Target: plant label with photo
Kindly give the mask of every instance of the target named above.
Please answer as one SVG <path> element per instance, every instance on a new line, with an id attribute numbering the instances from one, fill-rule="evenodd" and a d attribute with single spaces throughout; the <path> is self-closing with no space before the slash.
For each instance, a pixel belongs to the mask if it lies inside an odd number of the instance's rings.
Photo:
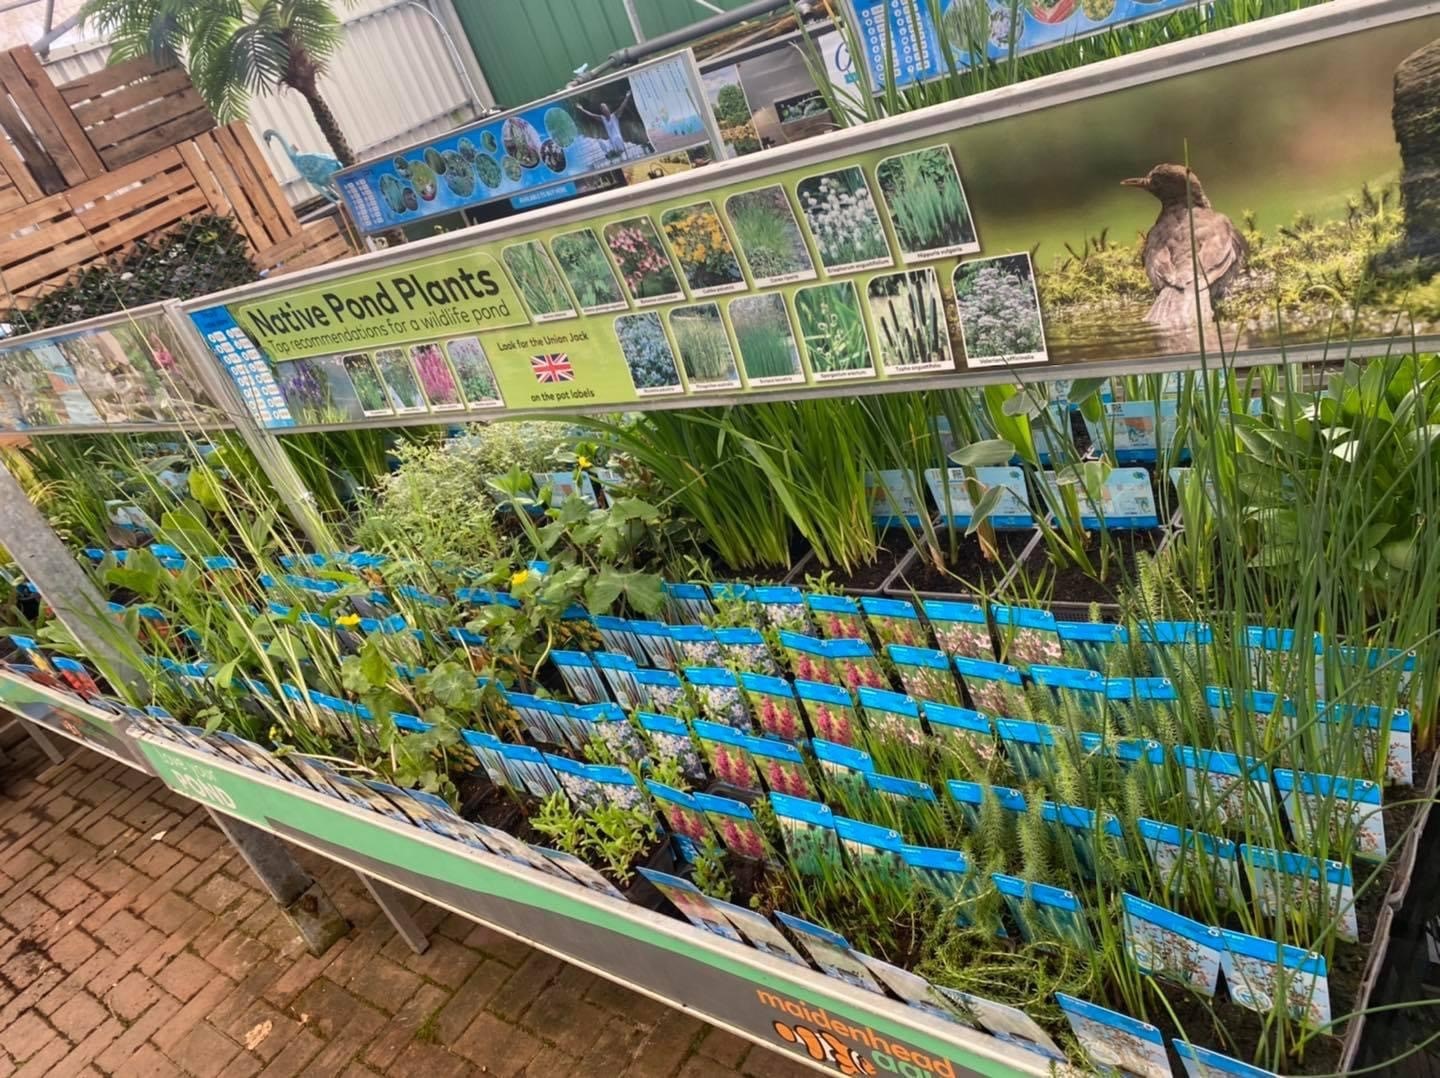
<path id="1" fill-rule="evenodd" d="M 587 704 L 609 700 L 602 676 L 587 653 L 575 651 L 557 650 L 551 652 L 550 658 L 560 674 L 567 690 L 576 701 Z"/>
<path id="2" fill-rule="evenodd" d="M 723 723 L 695 719 L 692 727 L 716 779 L 738 790 L 757 793 L 761 790 L 759 774 L 751 753 L 750 744 L 752 740 L 738 730 Z"/>
<path id="3" fill-rule="evenodd" d="M 531 849 L 540 854 L 578 883 L 590 890 L 608 897 L 625 900 L 624 894 L 599 872 L 573 855 L 546 847 L 532 846 Z"/>
<path id="4" fill-rule="evenodd" d="M 1258 898 L 1261 910 L 1268 916 L 1277 917 L 1290 913 L 1300 918 L 1337 919 L 1337 936 L 1358 943 L 1358 925 L 1351 869 L 1343 863 L 1331 860 L 1323 861 L 1289 852 L 1242 845 L 1239 849 L 1239 860 L 1247 866 L 1252 884 L 1252 893 Z"/>
<path id="5" fill-rule="evenodd" d="M 903 255 L 910 262 L 953 257 L 978 252 L 980 248 L 972 216 L 949 145 L 941 144 L 882 159 L 876 167 L 876 176 Z"/>
<path id="6" fill-rule="evenodd" d="M 937 986 L 938 990 L 964 1014 L 973 1017 L 983 1029 L 1006 1043 L 1041 1056 L 1056 1063 L 1063 1064 L 1069 1063 L 1065 1054 L 1045 1030 L 1025 1013 L 1017 1008 L 943 986 Z"/>
<path id="7" fill-rule="evenodd" d="M 1388 855 L 1380 789 L 1376 782 L 1281 769 L 1275 769 L 1274 778 L 1297 844 L 1313 851 L 1323 847 L 1334 855 L 1354 855 L 1367 860 L 1384 861 Z"/>
<path id="8" fill-rule="evenodd" d="M 803 876 L 822 876 L 836 871 L 841 863 L 839 839 L 832 810 L 824 803 L 772 793 L 769 799 L 779 824 L 791 868 Z"/>
<path id="9" fill-rule="evenodd" d="M 999 490 L 999 500 L 990 506 L 982 522 L 997 530 L 1030 530 L 1036 525 L 1030 506 L 1023 472 L 1018 468 L 1006 466 L 984 466 L 969 468 L 926 469 L 924 477 L 937 506 L 952 528 L 971 528 L 976 507 L 993 490 Z"/>
<path id="10" fill-rule="evenodd" d="M 1165 888 L 1173 894 L 1194 893 L 1193 887 L 1204 893 L 1213 892 L 1216 904 L 1222 908 L 1232 907 L 1241 897 L 1236 845 L 1229 840 L 1142 817 L 1137 822 L 1137 828 Z"/>
<path id="11" fill-rule="evenodd" d="M 751 731 L 751 724 L 740 689 L 739 678 L 731 671 L 722 667 L 686 667 L 683 671 L 684 679 L 697 699 L 700 708 L 712 722 L 724 724 L 734 730 L 747 732 Z"/>
<path id="12" fill-rule="evenodd" d="M 707 896 L 710 906 L 728 920 L 753 947 L 767 955 L 798 966 L 809 968 L 808 962 L 780 931 L 763 915 L 753 910 Z"/>
<path id="13" fill-rule="evenodd" d="M 753 673 L 777 676 L 782 672 L 771 653 L 763 635 L 758 629 L 746 627 L 732 628 L 719 628 L 715 630 L 715 638 L 721 650 L 721 662 L 733 669 Z"/>
<path id="14" fill-rule="evenodd" d="M 754 861 L 775 861 L 776 857 L 750 807 L 740 801 L 711 794 L 692 794 L 694 801 L 719 836 L 726 849 L 738 857 Z"/>
<path id="15" fill-rule="evenodd" d="M 1223 944 L 1221 959 L 1230 996 L 1238 1004 L 1265 1015 L 1281 1000 L 1292 1018 L 1314 1028 L 1325 1027 L 1331 1019 L 1327 966 L 1323 956 L 1300 948 L 1228 930 L 1222 930 Z"/>
<path id="16" fill-rule="evenodd" d="M 1189 1044 L 1177 1038 L 1173 1038 L 1172 1043 L 1184 1066 L 1187 1078 L 1280 1078 L 1275 1073 L 1226 1056 L 1212 1050 Z"/>
<path id="17" fill-rule="evenodd" d="M 662 585 L 669 619 L 673 622 L 689 625 L 698 625 L 705 619 L 714 614 L 714 607 L 709 592 L 703 584 L 663 582 Z"/>
<path id="18" fill-rule="evenodd" d="M 914 529 L 921 526 L 926 508 L 923 493 L 915 482 L 912 474 L 900 469 L 888 469 L 867 473 L 865 478 L 867 497 L 871 506 L 872 521 L 881 528 L 898 527 L 907 524 Z"/>
<path id="19" fill-rule="evenodd" d="M 1156 1026 L 1057 991 L 1056 998 L 1077 1040 L 1097 1065 L 1140 1078 L 1173 1078 L 1163 1036 Z"/>
<path id="20" fill-rule="evenodd" d="M 954 706 L 961 705 L 959 686 L 948 657 L 944 652 L 926 647 L 912 647 L 890 644 L 885 647 L 886 655 L 894 665 L 906 692 L 925 704 L 933 702 Z"/>
<path id="21" fill-rule="evenodd" d="M 958 1024 L 973 1029 L 977 1027 L 923 977 L 897 966 L 861 952 L 851 951 L 880 983 L 909 1007 L 941 1021 Z"/>
<path id="22" fill-rule="evenodd" d="M 1141 972 L 1166 979 L 1211 997 L 1217 992 L 1224 943 L 1220 930 L 1208 927 L 1126 893 L 1124 897 L 1124 931 L 1126 952 Z"/>
<path id="23" fill-rule="evenodd" d="M 926 701 L 923 705 L 924 717 L 946 753 L 958 757 L 963 764 L 976 767 L 983 771 L 998 754 L 998 746 L 995 731 L 990 718 L 975 710 Z"/>
<path id="24" fill-rule="evenodd" d="M 1193 810 L 1200 814 L 1203 821 L 1212 821 L 1217 829 L 1229 827 L 1243 830 L 1257 822 L 1274 821 L 1276 808 L 1269 770 L 1264 764 L 1251 758 L 1209 749 L 1197 750 L 1189 746 L 1176 746 L 1173 751 L 1185 774 L 1187 797 Z"/>
<path id="25" fill-rule="evenodd" d="M 857 746 L 862 740 L 863 728 L 851 694 L 841 686 L 796 678 L 795 685 L 796 693 L 809 718 L 810 727 L 816 737 L 844 746 Z"/>
<path id="26" fill-rule="evenodd" d="M 922 606 L 940 649 L 952 657 L 962 657 L 986 660 L 994 660 L 994 650 L 987 616 L 983 607 L 970 603 L 934 600 L 924 600 Z"/>
<path id="27" fill-rule="evenodd" d="M 678 651 L 680 664 L 684 666 L 712 666 L 722 664 L 724 656 L 714 630 L 704 625 L 683 624 L 670 626 L 671 643 Z"/>
<path id="28" fill-rule="evenodd" d="M 971 368 L 1006 367 L 1048 362 L 1044 327 L 1031 258 L 1027 252 L 963 261 L 953 272 L 952 285 L 957 305 L 966 365 Z"/>
<path id="29" fill-rule="evenodd" d="M 1027 942 L 1058 940 L 1066 942 L 1082 951 L 1093 951 L 1095 946 L 1085 912 L 1075 895 L 1067 890 L 1002 874 L 992 874 L 991 879 L 1003 898 Z"/>
<path id="30" fill-rule="evenodd" d="M 805 722 L 799 703 L 789 682 L 783 678 L 759 674 L 745 673 L 740 676 L 741 687 L 748 700 L 750 709 L 764 735 L 793 743 L 806 737 Z"/>
<path id="31" fill-rule="evenodd" d="M 636 713 L 635 719 L 653 747 L 654 756 L 661 761 L 670 761 L 679 767 L 683 776 L 693 782 L 701 782 L 706 778 L 705 766 L 699 751 L 692 740 L 689 727 L 684 720 L 667 715 L 641 711 Z"/>
<path id="32" fill-rule="evenodd" d="M 744 940 L 728 919 L 711 905 L 710 899 L 688 880 L 641 866 L 638 872 L 667 898 L 692 925 L 737 944 L 743 944 Z"/>
<path id="33" fill-rule="evenodd" d="M 726 201 L 725 210 L 756 288 L 786 284 L 815 279 L 816 272 L 808 247 L 784 188 L 777 185 L 731 195 Z"/>
<path id="34" fill-rule="evenodd" d="M 882 995 L 884 991 L 843 936 L 816 924 L 776 910 L 775 918 L 793 934 L 801 948 L 822 972 L 854 987 Z"/>

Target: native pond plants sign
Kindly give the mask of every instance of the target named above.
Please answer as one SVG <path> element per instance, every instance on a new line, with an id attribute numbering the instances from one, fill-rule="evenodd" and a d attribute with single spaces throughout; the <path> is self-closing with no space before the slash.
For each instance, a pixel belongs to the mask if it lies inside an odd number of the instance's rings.
<path id="1" fill-rule="evenodd" d="M 604 196 L 446 238 L 442 254 L 379 257 L 371 267 L 288 290 L 280 283 L 253 287 L 223 301 L 241 329 L 272 360 L 290 412 L 301 425 L 444 411 L 614 408 L 659 395 L 666 407 L 756 391 L 796 393 L 834 381 L 905 385 L 905 379 L 1183 356 L 1273 354 L 1284 348 L 1394 339 L 1440 335 L 1440 222 L 1425 186 L 1435 167 L 1426 156 L 1425 103 L 1435 93 L 1440 17 L 1406 13 L 1344 24 L 1315 10 L 1268 21 L 1270 51 L 1227 62 L 1226 51 L 1184 44 L 1148 78 L 1111 89 L 1053 104 L 1035 79 L 1030 96 L 997 119 L 985 94 L 834 135 L 779 164 L 765 152 L 650 187 L 646 198 Z"/>

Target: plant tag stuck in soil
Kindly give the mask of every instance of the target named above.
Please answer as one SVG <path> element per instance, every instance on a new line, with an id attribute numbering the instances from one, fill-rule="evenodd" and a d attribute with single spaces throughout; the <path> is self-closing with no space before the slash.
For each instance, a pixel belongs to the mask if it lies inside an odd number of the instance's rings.
<path id="1" fill-rule="evenodd" d="M 973 1017 L 980 1027 L 1006 1043 L 1062 1064 L 1068 1063 L 1067 1056 L 1043 1028 L 1020 1009 L 947 987 L 937 986 L 938 990 L 965 1014 Z"/>
<path id="2" fill-rule="evenodd" d="M 713 775 L 719 781 L 741 790 L 757 793 L 761 790 L 760 779 L 750 748 L 751 738 L 726 723 L 696 720 L 691 724 Z"/>
<path id="3" fill-rule="evenodd" d="M 733 672 L 722 667 L 705 667 L 687 666 L 683 672 L 684 678 L 696 700 L 697 705 L 710 721 L 724 724 L 736 730 L 750 732 L 751 725 L 740 690 L 739 680 Z"/>
<path id="4" fill-rule="evenodd" d="M 645 693 L 648 699 L 648 706 L 652 711 L 668 714 L 678 709 L 685 700 L 684 684 L 676 673 L 671 670 L 641 668 L 634 673 L 637 686 Z"/>
<path id="5" fill-rule="evenodd" d="M 1243 844 L 1239 849 L 1239 858 L 1249 872 L 1253 892 L 1258 898 L 1262 912 L 1273 917 L 1295 914 L 1311 923 L 1325 923 L 1332 919 L 1337 919 L 1337 936 L 1358 943 L 1358 925 L 1351 869 L 1343 863 L 1331 860 L 1324 861 L 1287 851 L 1277 851 Z"/>
<path id="6" fill-rule="evenodd" d="M 778 676 L 781 672 L 761 632 L 754 628 L 742 627 L 738 628 L 720 628 L 715 630 L 715 638 L 720 648 L 722 663 L 734 669 Z"/>
<path id="7" fill-rule="evenodd" d="M 602 676 L 596 668 L 590 655 L 584 652 L 556 650 L 551 652 L 551 660 L 558 670 L 566 688 L 575 701 L 587 704 L 609 700 Z"/>
<path id="8" fill-rule="evenodd" d="M 930 643 L 929 636 L 916 608 L 909 600 L 865 596 L 859 601 L 877 641 L 884 647 L 894 644 L 915 647 L 928 647 Z"/>
<path id="9" fill-rule="evenodd" d="M 808 963 L 800 953 L 770 921 L 759 912 L 711 897 L 708 897 L 711 906 L 731 923 L 751 945 L 764 954 L 808 969 Z"/>
<path id="10" fill-rule="evenodd" d="M 826 639 L 868 639 L 868 631 L 865 619 L 857 600 L 849 596 L 838 595 L 806 594 L 806 603 L 820 636 Z"/>
<path id="11" fill-rule="evenodd" d="M 766 840 L 751 808 L 740 801 L 711 794 L 695 793 L 692 797 L 727 849 L 736 856 L 757 861 L 775 861 L 776 857 Z"/>
<path id="12" fill-rule="evenodd" d="M 1388 856 L 1380 787 L 1375 783 L 1364 780 L 1277 769 L 1274 776 L 1297 844 L 1311 852 L 1323 852 L 1337 856 L 1351 853 L 1367 860 L 1382 861 Z"/>
<path id="13" fill-rule="evenodd" d="M 1053 729 L 1049 725 L 1019 720 L 995 719 L 995 728 L 1010 764 L 1022 780 L 1040 782 L 1052 779 L 1057 770 L 1056 742 Z"/>
<path id="14" fill-rule="evenodd" d="M 884 990 L 853 951 L 845 937 L 816 924 L 777 910 L 775 914 L 778 921 L 793 934 L 800 947 L 823 973 L 860 989 L 883 995 Z"/>
<path id="15" fill-rule="evenodd" d="M 703 584 L 693 583 L 667 583 L 662 583 L 668 619 L 672 622 L 691 624 L 698 624 L 714 614 L 714 607 L 709 593 Z"/>
<path id="16" fill-rule="evenodd" d="M 789 682 L 783 678 L 754 673 L 740 674 L 741 689 L 763 734 L 789 742 L 798 742 L 806 736 L 805 724 L 799 703 Z"/>
<path id="17" fill-rule="evenodd" d="M 1178 1038 L 1173 1038 L 1172 1043 L 1184 1066 L 1187 1078 L 1253 1078 L 1279 1078 L 1276 1074 L 1226 1056 L 1214 1051 L 1185 1043 Z"/>
<path id="18" fill-rule="evenodd" d="M 924 479 L 944 521 L 952 528 L 969 529 L 976 524 L 977 506 L 981 506 L 984 515 L 979 522 L 997 530 L 1029 530 L 1034 527 L 1034 516 L 1029 503 L 1024 474 L 1018 467 L 996 466 L 933 468 L 924 470 Z"/>
<path id="19" fill-rule="evenodd" d="M 1018 718 L 1031 718 L 1031 709 L 1025 695 L 1023 674 L 1018 668 L 1003 663 L 979 659 L 956 657 L 953 662 L 976 710 L 991 716 L 1002 716 Z"/>
<path id="20" fill-rule="evenodd" d="M 1218 987 L 1223 940 L 1220 931 L 1179 915 L 1129 894 L 1124 894 L 1124 929 L 1127 954 L 1142 972 L 1167 979 L 1213 998 Z"/>
<path id="21" fill-rule="evenodd" d="M 923 491 L 913 474 L 899 469 L 888 469 L 866 474 L 865 483 L 873 522 L 882 529 L 907 525 L 912 528 L 920 528 L 926 511 Z"/>
<path id="22" fill-rule="evenodd" d="M 1208 749 L 1198 750 L 1190 746 L 1175 746 L 1174 753 L 1185 773 L 1187 797 L 1192 808 L 1211 831 L 1231 827 L 1243 832 L 1248 825 L 1264 827 L 1274 821 L 1276 808 L 1268 766 L 1252 758 Z"/>
<path id="23" fill-rule="evenodd" d="M 1147 1078 L 1173 1078 L 1163 1036 L 1157 1027 L 1131 1017 L 1062 993 L 1056 992 L 1056 998 L 1076 1038 L 1095 1063 L 1123 1074 Z"/>
<path id="24" fill-rule="evenodd" d="M 1228 930 L 1222 930 L 1223 948 L 1221 958 L 1228 990 L 1235 1003 L 1263 1014 L 1272 1010 L 1277 1001 L 1283 1000 L 1286 1010 L 1294 1020 L 1318 1029 L 1329 1023 L 1331 1016 L 1327 969 L 1324 957 L 1304 949 Z"/>
<path id="25" fill-rule="evenodd" d="M 1067 890 L 998 873 L 990 877 L 1004 899 L 1026 942 L 1064 941 L 1084 951 L 1093 951 L 1094 943 L 1084 909 L 1074 894 Z"/>
<path id="26" fill-rule="evenodd" d="M 675 625 L 670 628 L 671 639 L 679 657 L 679 665 L 686 666 L 719 665 L 723 660 L 723 653 L 714 630 L 706 626 L 698 625 Z"/>
<path id="27" fill-rule="evenodd" d="M 1167 890 L 1176 895 L 1213 892 L 1217 905 L 1226 908 L 1233 906 L 1241 896 L 1236 844 L 1225 839 L 1142 817 L 1136 822 L 1139 833 Z"/>
<path id="28" fill-rule="evenodd" d="M 640 661 L 642 666 L 648 665 L 663 670 L 674 670 L 679 659 L 679 650 L 672 638 L 669 626 L 663 622 L 655 621 L 633 621 L 629 622 L 631 632 L 639 643 L 646 658 Z"/>
<path id="29" fill-rule="evenodd" d="M 976 604 L 935 600 L 923 600 L 923 609 L 934 633 L 939 648 L 951 657 L 964 657 L 993 661 L 995 654 L 989 624 L 984 608 Z"/>
<path id="30" fill-rule="evenodd" d="M 999 751 L 994 728 L 990 718 L 975 710 L 926 701 L 922 706 L 924 715 L 944 754 L 953 757 L 970 773 L 983 772 Z"/>
<path id="31" fill-rule="evenodd" d="M 1126 625 L 1098 622 L 1057 621 L 1057 629 L 1065 661 L 1105 675 L 1111 673 L 1118 654 L 1123 653 L 1128 646 L 1130 637 Z"/>
<path id="32" fill-rule="evenodd" d="M 688 863 L 694 863 L 702 845 L 715 834 L 694 796 L 684 791 L 648 779 L 645 785 L 673 839 L 677 851 L 682 859 Z"/>
<path id="33" fill-rule="evenodd" d="M 669 900 L 692 925 L 742 946 L 744 942 L 738 931 L 722 913 L 715 909 L 710 900 L 691 882 L 682 878 L 640 866 L 638 872 Z"/>
<path id="34" fill-rule="evenodd" d="M 593 621 L 606 651 L 619 653 L 629 656 L 637 665 L 650 665 L 650 659 L 632 622 L 623 618 L 606 615 L 595 615 Z"/>
<path id="35" fill-rule="evenodd" d="M 770 803 L 777 817 L 791 867 L 801 875 L 817 876 L 838 871 L 841 865 L 839 839 L 832 810 L 823 803 L 772 793 Z"/>
<path id="36" fill-rule="evenodd" d="M 847 690 L 836 685 L 797 679 L 795 683 L 796 693 L 809 718 L 810 726 L 816 737 L 841 745 L 854 747 L 862 742 L 863 728 L 851 694 Z"/>

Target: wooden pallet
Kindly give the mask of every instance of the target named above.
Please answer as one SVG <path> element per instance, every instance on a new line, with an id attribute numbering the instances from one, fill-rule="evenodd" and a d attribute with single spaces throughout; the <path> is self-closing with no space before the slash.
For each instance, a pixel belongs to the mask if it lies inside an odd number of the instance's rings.
<path id="1" fill-rule="evenodd" d="M 53 194 L 97 176 L 104 171 L 105 165 L 63 97 L 28 46 L 0 53 L 0 123 L 13 149 L 43 194 Z"/>
<path id="2" fill-rule="evenodd" d="M 212 113 L 182 67 L 159 65 L 149 58 L 139 58 L 105 68 L 60 86 L 58 91 L 107 169 L 115 169 L 213 129 L 217 125 Z"/>

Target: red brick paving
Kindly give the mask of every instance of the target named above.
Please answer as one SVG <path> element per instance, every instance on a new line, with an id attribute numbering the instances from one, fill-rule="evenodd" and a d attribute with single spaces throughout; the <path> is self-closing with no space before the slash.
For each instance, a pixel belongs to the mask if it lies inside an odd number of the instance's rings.
<path id="1" fill-rule="evenodd" d="M 758 1078 L 795 1078 L 815 1072 L 459 916 L 427 905 L 415 917 L 432 938 L 429 952 L 418 957 L 398 938 L 350 871 L 299 852 L 353 927 L 321 958 L 309 954 L 202 808 L 116 762 L 83 750 L 50 769 L 14 726 L 0 735 L 11 760 L 0 772 L 0 1077 L 93 1075 L 291 1078 L 296 1075 L 492 1076 L 538 1078 L 576 1074 L 657 1078 L 742 1075 Z"/>

